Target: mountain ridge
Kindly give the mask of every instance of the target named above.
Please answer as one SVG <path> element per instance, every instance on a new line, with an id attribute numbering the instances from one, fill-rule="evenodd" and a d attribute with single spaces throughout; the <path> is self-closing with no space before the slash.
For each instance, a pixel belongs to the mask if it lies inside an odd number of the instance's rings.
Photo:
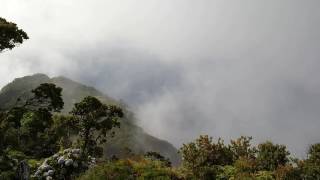
<path id="1" fill-rule="evenodd" d="M 104 103 L 118 105 L 124 110 L 125 116 L 122 120 L 120 129 L 116 129 L 116 133 L 114 138 L 110 138 L 108 142 L 103 145 L 105 157 L 109 157 L 113 155 L 121 157 L 125 155 L 127 149 L 130 148 L 133 153 L 142 154 L 148 151 L 155 151 L 169 158 L 175 166 L 180 163 L 180 158 L 175 147 L 168 142 L 147 134 L 142 128 L 137 125 L 136 126 L 134 113 L 127 109 L 123 103 L 118 101 L 94 88 L 75 81 L 63 76 L 51 77 L 44 74 L 38 73 L 37 74 L 16 78 L 1 89 L 0 94 L 0 109 L 7 109 L 14 106 L 18 97 L 26 98 L 31 96 L 31 90 L 35 88 L 42 83 L 52 83 L 59 87 L 63 88 L 62 95 L 65 104 L 62 113 L 67 113 L 71 111 L 74 103 L 79 102 L 86 96 L 93 96 L 98 98 Z"/>

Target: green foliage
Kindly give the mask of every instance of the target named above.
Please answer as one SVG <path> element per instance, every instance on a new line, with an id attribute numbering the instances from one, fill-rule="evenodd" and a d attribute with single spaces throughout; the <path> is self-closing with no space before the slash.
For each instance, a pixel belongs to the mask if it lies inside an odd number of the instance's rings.
<path id="1" fill-rule="evenodd" d="M 78 101 L 69 115 L 63 114 L 67 110 L 63 110 L 62 89 L 50 83 L 42 83 L 39 87 L 35 87 L 33 91 L 26 93 L 22 91 L 12 91 L 12 87 L 17 88 L 16 83 L 6 87 L 0 94 L 0 106 L 5 108 L 0 113 L 0 179 L 14 179 L 19 162 L 23 161 L 28 163 L 35 179 L 74 179 L 83 174 L 79 179 L 207 179 L 225 180 L 230 179 L 261 179 L 265 180 L 274 179 L 281 180 L 320 179 L 320 144 L 315 144 L 310 147 L 307 160 L 294 160 L 288 158 L 289 154 L 285 146 L 267 142 L 260 144 L 256 147 L 251 145 L 252 138 L 243 136 L 227 144 L 220 138 L 215 142 L 210 136 L 201 136 L 193 142 L 184 145 L 180 150 L 183 160 L 181 167 L 171 167 L 170 159 L 164 158 L 173 153 L 163 154 L 154 151 L 164 152 L 175 151 L 165 141 L 161 141 L 151 136 L 146 135 L 141 128 L 137 127 L 130 119 L 134 118 L 132 114 L 114 105 L 105 105 L 105 100 L 87 95 L 94 91 L 88 87 L 76 88 L 73 83 L 74 89 L 81 89 L 81 93 L 68 94 L 68 109 L 72 101 Z M 3 91 L 5 95 L 18 97 L 19 92 L 23 92 L 18 101 L 10 101 L 11 106 L 2 106 L 3 99 Z M 114 159 L 105 163 L 107 155 L 117 155 Z M 101 155 L 103 150 L 105 154 L 104 159 L 94 159 Z M 108 134 L 113 136 L 116 132 L 116 138 L 111 138 L 106 142 Z M 119 119 L 121 117 L 121 129 L 115 128 L 120 126 Z M 78 94 L 84 96 L 83 101 Z M 125 156 L 117 156 L 119 152 Z M 73 149 L 77 146 L 82 149 Z M 150 152 L 145 153 L 146 148 Z"/>
<path id="2" fill-rule="evenodd" d="M 216 176 L 216 179 L 222 180 L 226 180 L 233 179 L 236 177 L 237 169 L 233 166 L 229 165 L 225 165 L 227 166 L 222 167 L 222 169 L 220 173 Z"/>
<path id="3" fill-rule="evenodd" d="M 316 143 L 318 144 L 314 144 L 309 147 L 308 153 L 308 157 L 307 161 L 310 163 L 318 165 L 320 165 L 320 143 Z"/>
<path id="4" fill-rule="evenodd" d="M 225 146 L 223 140 L 219 138 L 215 144 L 212 139 L 205 135 L 206 136 L 201 136 L 194 142 L 187 144 L 183 144 L 183 147 L 181 147 L 179 152 L 182 154 L 183 165 L 186 169 L 190 169 L 191 171 L 196 177 L 201 178 L 207 177 L 210 178 L 214 177 L 217 173 L 218 166 L 231 165 L 233 162 L 233 156 L 232 152 L 229 147 Z"/>
<path id="5" fill-rule="evenodd" d="M 0 142 L 1 150 L 13 148 L 29 156 L 33 156 L 37 158 L 45 157 L 52 154 L 57 150 L 55 133 L 52 129 L 53 120 L 52 119 L 52 111 L 59 111 L 63 106 L 63 102 L 61 96 L 62 89 L 52 84 L 45 83 L 32 90 L 33 96 L 23 100 L 19 98 L 16 104 L 16 106 L 6 111 L 1 111 L 0 122 L 0 133 L 4 135 L 0 137 L 1 143 Z"/>
<path id="6" fill-rule="evenodd" d="M 20 119 L 21 126 L 21 130 L 26 132 L 32 137 L 34 137 L 37 133 L 41 132 L 41 133 L 45 131 L 47 127 L 48 128 L 51 127 L 53 123 L 52 118 L 52 114 L 48 111 L 45 109 L 40 109 L 37 111 L 29 111 L 23 114 L 21 121 Z"/>
<path id="7" fill-rule="evenodd" d="M 15 127 L 15 123 L 13 122 L 8 121 L 7 115 L 8 114 L 4 112 L 0 112 L 0 156 L 4 151 L 4 150 L 10 146 L 16 147 L 18 144 L 17 134 L 17 129 L 13 127 Z"/>
<path id="8" fill-rule="evenodd" d="M 128 180 L 174 180 L 183 179 L 174 169 L 164 166 L 162 162 L 155 160 L 140 158 L 138 157 L 133 159 L 123 159 L 123 160 L 107 162 L 99 165 L 89 170 L 82 176 L 77 179 L 80 180 L 103 180 L 107 179 Z"/>
<path id="9" fill-rule="evenodd" d="M 188 144 L 184 144 L 180 151 L 183 158 L 183 167 L 185 170 L 186 177 L 197 179 L 266 179 L 301 179 L 301 177 L 309 177 L 316 178 L 319 173 L 315 162 L 316 162 L 318 151 L 317 145 L 311 146 L 309 153 L 309 159 L 302 163 L 296 160 L 290 162 L 289 157 L 289 153 L 284 145 L 273 144 L 272 142 L 267 142 L 260 144 L 256 147 L 252 146 L 251 143 L 252 138 L 242 136 L 235 140 L 231 140 L 229 145 L 224 145 L 223 141 L 220 139 L 215 143 L 207 136 L 200 136 L 196 141 Z"/>
<path id="10" fill-rule="evenodd" d="M 74 109 L 70 112 L 74 117 L 76 122 L 75 126 L 79 129 L 79 143 L 84 154 L 91 154 L 98 153 L 97 151 L 99 150 L 97 145 L 106 142 L 106 138 L 107 134 L 112 128 L 116 127 L 120 127 L 120 122 L 117 120 L 122 117 L 123 117 L 123 113 L 121 109 L 115 106 L 110 105 L 110 106 L 101 103 L 98 99 L 94 97 L 89 96 L 84 98 L 81 102 L 75 104 Z"/>
<path id="11" fill-rule="evenodd" d="M 241 136 L 241 137 L 235 140 L 231 140 L 230 143 L 229 148 L 230 148 L 232 152 L 234 157 L 233 156 L 234 161 L 240 158 L 240 157 L 245 158 L 254 158 L 256 151 L 256 149 L 255 148 L 251 146 L 251 143 L 252 137 Z"/>
<path id="12" fill-rule="evenodd" d="M 28 35 L 21 29 L 19 29 L 15 23 L 9 22 L 5 19 L 0 17 L 0 52 L 1 52 L 6 49 L 12 49 L 18 44 L 24 43 L 23 42 L 24 40 L 29 39 Z"/>
<path id="13" fill-rule="evenodd" d="M 76 125 L 76 121 L 74 117 L 72 116 L 57 114 L 53 116 L 53 126 L 52 128 L 55 133 L 55 134 L 59 140 L 59 144 L 60 150 L 63 150 L 71 147 L 73 142 L 72 143 L 72 138 L 76 136 L 78 132 L 78 128 Z"/>
<path id="14" fill-rule="evenodd" d="M 320 179 L 320 166 L 315 164 L 310 163 L 306 163 L 302 168 L 303 168 L 302 179 L 309 180 L 316 180 Z"/>
<path id="15" fill-rule="evenodd" d="M 107 163 L 107 164 L 100 165 L 88 171 L 82 176 L 78 179 L 81 180 L 99 180 L 112 179 L 127 180 L 134 179 L 134 173 L 132 167 L 127 165 L 122 162 L 118 162 L 118 163 L 111 164 Z"/>
<path id="16" fill-rule="evenodd" d="M 43 111 L 45 110 L 49 112 L 60 112 L 60 111 L 63 107 L 64 103 L 62 97 L 62 88 L 58 87 L 57 88 L 55 84 L 49 83 L 45 83 L 41 84 L 36 88 L 31 91 L 33 95 L 33 96 L 26 99 L 23 99 L 19 97 L 16 104 L 14 108 L 20 108 L 21 110 L 28 111 Z"/>
<path id="17" fill-rule="evenodd" d="M 170 167 L 171 167 L 171 163 L 169 159 L 167 158 L 166 158 L 157 152 L 150 151 L 146 153 L 145 156 L 145 157 L 150 159 L 153 160 L 157 160 L 164 163 L 165 166 Z"/>
<path id="18" fill-rule="evenodd" d="M 302 175 L 303 173 L 301 167 L 295 166 L 297 167 L 295 167 L 290 164 L 284 166 L 280 166 L 274 171 L 274 175 L 275 179 L 280 180 L 298 180 L 302 179 Z"/>
<path id="19" fill-rule="evenodd" d="M 4 149 L 0 154 L 0 178 L 1 180 L 14 179 L 16 174 L 15 172 L 17 168 L 17 166 L 19 162 L 20 161 L 28 157 L 22 152 L 18 151 L 14 149 Z"/>
<path id="20" fill-rule="evenodd" d="M 119 102 L 100 92 L 94 88 L 76 82 L 64 77 L 58 77 L 50 78 L 43 74 L 35 74 L 35 75 L 18 78 L 4 87 L 0 93 L 0 109 L 4 109 L 8 110 L 17 105 L 17 98 L 20 97 L 21 100 L 18 103 L 21 107 L 25 102 L 25 100 L 34 97 L 34 95 L 31 91 L 36 88 L 41 84 L 46 83 L 52 83 L 59 87 L 63 87 L 63 91 L 61 92 L 64 103 L 64 107 L 60 113 L 53 113 L 53 120 L 55 121 L 55 115 L 62 116 L 71 117 L 71 115 L 67 115 L 72 109 L 75 102 L 79 102 L 88 96 L 93 96 L 100 100 L 103 104 L 116 105 L 122 108 L 124 112 L 124 116 L 121 120 L 121 128 L 112 128 L 115 133 L 113 138 L 109 138 L 107 142 L 101 145 L 104 153 L 104 158 L 108 158 L 114 155 L 120 158 L 125 157 L 123 150 L 126 147 L 130 147 L 134 153 L 142 155 L 148 151 L 156 151 L 169 158 L 173 165 L 178 165 L 180 162 L 180 157 L 175 147 L 167 141 L 161 140 L 146 133 L 143 129 L 136 125 L 136 120 L 133 113 L 126 109 L 125 108 L 126 106 Z M 74 140 L 78 134 L 73 130 L 70 131 L 68 138 L 61 136 L 61 131 L 65 128 L 54 128 L 53 132 L 59 131 L 59 142 L 57 146 L 63 148 L 67 148 L 71 147 L 70 140 Z M 53 126 L 55 126 L 54 122 Z"/>
<path id="21" fill-rule="evenodd" d="M 7 153 L 7 156 L 11 159 L 18 161 L 20 161 L 28 157 L 23 153 L 23 152 L 12 149 L 9 150 L 8 148 L 6 155 Z"/>
<path id="22" fill-rule="evenodd" d="M 285 164 L 289 162 L 289 160 L 288 156 L 291 154 L 287 151 L 286 146 L 277 144 L 273 144 L 272 142 L 268 141 L 264 143 L 258 145 L 257 160 L 258 166 L 260 170 L 266 170 L 271 171 L 275 170 L 278 166 L 283 165 L 287 165 Z"/>
<path id="23" fill-rule="evenodd" d="M 26 105 L 34 105 L 34 104 L 38 107 L 42 108 L 43 107 L 49 111 L 60 112 L 60 111 L 63 107 L 64 103 L 63 101 L 61 91 L 62 93 L 62 88 L 58 87 L 55 86 L 57 85 L 50 83 L 42 83 L 44 84 L 40 84 L 40 86 L 31 91 L 34 95 L 34 98 L 30 99 L 26 102 Z M 32 102 L 33 99 L 36 102 Z"/>
<path id="24" fill-rule="evenodd" d="M 10 170 L 6 171 L 1 171 L 0 174 L 0 178 L 1 180 L 5 180 L 14 179 L 15 178 L 15 174 L 16 174 L 14 171 Z"/>
<path id="25" fill-rule="evenodd" d="M 13 128 L 17 128 L 17 129 L 21 127 L 21 120 L 23 116 L 26 111 L 26 109 L 22 107 L 15 107 L 11 108 L 6 114 L 5 112 L 5 116 L 3 120 L 4 123 L 8 123 L 5 125 L 9 125 L 13 127 Z"/>
<path id="26" fill-rule="evenodd" d="M 268 171 L 258 171 L 255 176 L 255 179 L 258 180 L 274 180 L 273 173 L 274 172 Z"/>
<path id="27" fill-rule="evenodd" d="M 300 164 L 300 167 L 303 173 L 302 177 L 307 180 L 316 179 L 320 179 L 320 143 L 318 143 L 310 146 L 308 152 L 308 158 Z"/>
<path id="28" fill-rule="evenodd" d="M 35 172 L 36 170 L 40 165 L 42 161 L 43 160 L 33 159 L 27 159 L 27 162 L 30 168 L 31 173 L 32 172 Z"/>
<path id="29" fill-rule="evenodd" d="M 17 165 L 17 161 L 10 157 L 9 153 L 8 155 L 8 150 L 7 150 L 3 152 L 2 153 L 0 156 L 0 170 L 3 171 L 7 171 L 14 170 L 16 165 Z"/>
<path id="30" fill-rule="evenodd" d="M 234 165 L 235 169 L 236 167 L 237 173 L 247 173 L 251 174 L 256 172 L 258 168 L 257 167 L 257 163 L 255 159 L 245 157 L 241 157 L 235 161 Z"/>

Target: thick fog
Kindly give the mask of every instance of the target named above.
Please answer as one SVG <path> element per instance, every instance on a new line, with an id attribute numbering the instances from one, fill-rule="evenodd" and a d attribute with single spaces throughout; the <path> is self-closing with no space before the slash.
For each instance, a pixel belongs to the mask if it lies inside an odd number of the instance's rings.
<path id="1" fill-rule="evenodd" d="M 271 140 L 277 143 L 286 143 L 291 151 L 300 157 L 304 155 L 309 144 L 320 142 L 320 10 L 320 1 L 270 0 L 266 1 L 258 0 L 141 0 L 137 1 L 127 0 L 109 1 L 93 0 L 89 1 L 83 0 L 0 0 L 0 16 L 15 22 L 28 33 L 30 39 L 15 49 L 0 54 L 0 83 L 1 87 L 15 78 L 40 72 L 53 76 L 62 75 L 92 86 L 118 99 L 124 100 L 136 114 L 140 125 L 149 133 L 173 143 L 176 147 L 195 138 L 201 134 L 208 134 L 214 137 L 234 138 L 243 135 L 253 136 L 256 142 Z"/>

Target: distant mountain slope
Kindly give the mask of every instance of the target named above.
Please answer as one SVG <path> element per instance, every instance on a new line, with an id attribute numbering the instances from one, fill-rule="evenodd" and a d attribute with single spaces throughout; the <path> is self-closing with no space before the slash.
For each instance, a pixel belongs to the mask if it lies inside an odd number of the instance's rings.
<path id="1" fill-rule="evenodd" d="M 35 74 L 35 75 L 18 78 L 4 87 L 0 92 L 0 109 L 6 109 L 11 107 L 15 104 L 18 97 L 25 98 L 31 96 L 31 90 L 35 88 L 42 83 L 47 83 L 45 82 L 53 83 L 62 88 L 63 88 L 62 94 L 65 105 L 62 113 L 68 113 L 72 108 L 74 103 L 81 101 L 85 96 L 95 96 L 105 103 L 110 104 L 115 104 L 121 106 L 124 110 L 125 116 L 121 122 L 121 128 L 117 130 L 114 138 L 110 139 L 104 146 L 105 155 L 108 156 L 114 155 L 121 156 L 125 153 L 127 148 L 129 148 L 136 153 L 143 153 L 147 151 L 156 151 L 169 158 L 174 164 L 178 164 L 180 162 L 180 158 L 175 147 L 171 144 L 145 133 L 142 128 L 138 127 L 135 123 L 133 114 L 118 102 L 114 99 L 104 94 L 92 87 L 87 86 L 63 77 L 58 77 L 50 78 L 46 75 L 42 74 Z"/>

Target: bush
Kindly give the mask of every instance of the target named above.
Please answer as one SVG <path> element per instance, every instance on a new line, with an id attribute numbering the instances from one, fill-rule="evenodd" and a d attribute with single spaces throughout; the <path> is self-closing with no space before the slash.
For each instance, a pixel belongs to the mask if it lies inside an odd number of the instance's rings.
<path id="1" fill-rule="evenodd" d="M 68 149 L 61 151 L 46 159 L 44 161 L 37 169 L 34 174 L 33 177 L 39 179 L 61 179 L 61 180 L 73 178 L 77 177 L 77 176 L 96 164 L 96 162 L 95 158 L 89 157 L 91 156 L 85 157 L 81 156 L 81 150 L 79 149 Z"/>
<path id="2" fill-rule="evenodd" d="M 257 172 L 257 174 L 255 175 L 255 179 L 258 180 L 274 180 L 275 178 L 273 177 L 273 173 L 269 171 L 261 171 Z"/>
<path id="3" fill-rule="evenodd" d="M 217 179 L 221 180 L 225 180 L 234 179 L 236 174 L 236 168 L 233 166 L 227 165 L 229 166 L 224 166 L 222 169 L 221 173 L 217 175 Z"/>
<path id="4" fill-rule="evenodd" d="M 264 143 L 258 145 L 258 150 L 257 159 L 259 170 L 265 171 L 264 170 L 268 171 L 272 171 L 278 168 L 278 166 L 282 165 L 286 165 L 289 161 L 289 160 L 288 156 L 291 154 L 287 151 L 286 146 L 277 144 L 273 144 L 272 142 L 268 141 Z"/>
<path id="5" fill-rule="evenodd" d="M 250 158 L 240 158 L 234 163 L 234 167 L 236 168 L 237 173 L 255 173 L 257 169 L 257 164 L 255 160 Z"/>
<path id="6" fill-rule="evenodd" d="M 183 144 L 183 147 L 181 147 L 179 152 L 181 153 L 183 166 L 191 171 L 196 176 L 194 177 L 203 178 L 203 176 L 213 176 L 213 174 L 217 174 L 217 169 L 216 167 L 220 166 L 231 165 L 233 162 L 233 156 L 232 152 L 229 147 L 225 146 L 223 140 L 219 138 L 217 142 L 214 142 L 212 138 L 206 135 L 207 136 L 201 136 L 193 142 L 187 144 Z"/>
<path id="7" fill-rule="evenodd" d="M 131 159 L 127 159 L 109 162 L 104 163 L 97 166 L 89 170 L 84 174 L 77 180 L 98 180 L 113 179 L 126 180 L 137 179 L 146 180 L 150 179 L 155 180 L 159 179 L 163 180 L 180 179 L 182 178 L 171 168 L 164 166 L 163 162 L 156 160 L 147 159 L 143 158 L 136 158 L 135 160 Z"/>

